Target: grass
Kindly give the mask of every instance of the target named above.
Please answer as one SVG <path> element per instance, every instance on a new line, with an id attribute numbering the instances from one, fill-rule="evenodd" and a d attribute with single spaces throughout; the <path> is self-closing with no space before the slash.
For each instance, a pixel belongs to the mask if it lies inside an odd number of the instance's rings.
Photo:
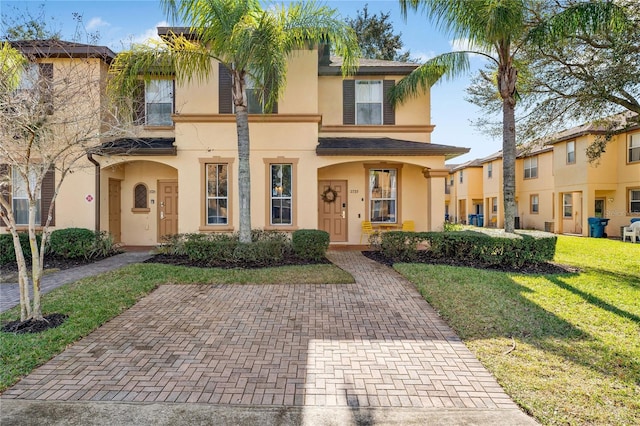
<path id="1" fill-rule="evenodd" d="M 395 268 L 413 282 L 423 296 L 448 322 L 518 404 L 543 424 L 640 424 L 640 245 L 610 240 L 559 236 L 555 262 L 581 267 L 580 273 L 555 275 L 523 275 L 465 268 L 416 264 L 398 264 Z"/>
<path id="2" fill-rule="evenodd" d="M 335 266 L 328 264 L 242 270 L 190 268 L 156 264 L 136 264 L 63 286 L 43 296 L 42 308 L 45 314 L 54 312 L 66 314 L 70 317 L 60 327 L 37 334 L 13 334 L 0 332 L 0 393 L 35 368 L 44 363 L 73 343 L 124 311 L 162 284 L 240 284 L 253 283 L 258 284 L 297 283 L 302 284 L 331 283 L 354 283 L 351 275 Z M 0 314 L 0 324 L 19 318 L 19 307 Z"/>

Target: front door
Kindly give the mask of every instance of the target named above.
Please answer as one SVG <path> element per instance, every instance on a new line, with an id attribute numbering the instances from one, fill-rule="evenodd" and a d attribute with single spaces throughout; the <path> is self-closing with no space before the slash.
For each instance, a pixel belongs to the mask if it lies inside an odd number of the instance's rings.
<path id="1" fill-rule="evenodd" d="M 165 180 L 161 181 L 158 181 L 158 225 L 158 241 L 162 241 L 162 236 L 177 234 L 178 232 L 178 182 L 174 180 Z"/>
<path id="2" fill-rule="evenodd" d="M 109 230 L 115 242 L 117 243 L 121 242 L 121 180 L 109 179 Z"/>
<path id="3" fill-rule="evenodd" d="M 597 198 L 599 199 L 595 199 L 594 214 L 595 217 L 600 218 L 604 218 L 605 216 L 605 199 L 603 199 Z"/>
<path id="4" fill-rule="evenodd" d="M 348 241 L 347 226 L 347 180 L 328 180 L 326 181 L 319 181 L 318 189 L 319 193 L 319 223 L 318 228 L 329 233 L 331 242 L 344 242 Z"/>

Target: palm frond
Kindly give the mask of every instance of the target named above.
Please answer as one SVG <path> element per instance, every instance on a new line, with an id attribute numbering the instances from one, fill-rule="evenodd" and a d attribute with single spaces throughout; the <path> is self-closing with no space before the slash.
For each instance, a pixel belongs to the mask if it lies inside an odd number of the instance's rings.
<path id="1" fill-rule="evenodd" d="M 417 68 L 410 74 L 398 82 L 390 92 L 389 97 L 389 101 L 395 104 L 401 103 L 426 91 L 443 77 L 449 80 L 468 72 L 470 67 L 469 62 L 469 55 L 473 52 L 450 52 L 436 56 Z"/>
<path id="2" fill-rule="evenodd" d="M 27 61 L 27 60 L 19 51 L 15 49 L 7 42 L 0 43 L 0 89 L 4 93 L 9 93 L 18 88 L 21 76 Z"/>

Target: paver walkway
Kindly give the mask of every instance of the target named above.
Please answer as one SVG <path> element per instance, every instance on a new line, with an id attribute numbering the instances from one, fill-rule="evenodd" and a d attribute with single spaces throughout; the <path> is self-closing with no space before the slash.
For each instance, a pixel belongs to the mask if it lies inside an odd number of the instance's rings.
<path id="1" fill-rule="evenodd" d="M 89 264 L 52 273 L 44 276 L 41 283 L 41 293 L 45 294 L 58 287 L 91 276 L 118 268 L 133 263 L 142 262 L 152 256 L 148 252 L 127 252 L 117 255 Z M 19 287 L 18 283 L 2 283 L 0 286 L 0 312 L 4 312 L 20 303 Z M 30 291 L 32 296 L 33 292 L 30 284 Z"/>
<path id="2" fill-rule="evenodd" d="M 128 402 L 206 404 L 231 404 L 240 408 L 284 406 L 347 409 L 420 410 L 424 413 L 461 412 L 463 418 L 475 412 L 491 414 L 491 424 L 502 419 L 504 424 L 536 424 L 533 420 L 521 413 L 491 375 L 409 283 L 392 269 L 369 260 L 357 252 L 341 251 L 328 254 L 332 261 L 355 276 L 356 285 L 164 285 L 130 309 L 36 370 L 2 395 L 4 404 L 12 400 Z M 457 422 L 442 416 L 450 425 Z"/>

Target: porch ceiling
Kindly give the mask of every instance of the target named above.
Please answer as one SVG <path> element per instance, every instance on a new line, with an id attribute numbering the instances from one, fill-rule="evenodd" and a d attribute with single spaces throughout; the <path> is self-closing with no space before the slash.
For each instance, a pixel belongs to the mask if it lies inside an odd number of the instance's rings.
<path id="1" fill-rule="evenodd" d="M 141 156 L 147 155 L 164 156 L 177 156 L 177 150 L 174 144 L 176 138 L 122 138 L 109 142 L 103 143 L 98 150 L 98 154 L 122 155 Z"/>
<path id="2" fill-rule="evenodd" d="M 382 155 L 387 156 L 444 156 L 447 160 L 466 153 L 470 151 L 470 148 L 457 147 L 453 146 L 429 143 L 417 142 L 388 138 L 362 138 L 338 137 L 334 138 L 320 137 L 318 143 L 316 150 L 317 155 L 322 156 L 378 156 Z"/>

